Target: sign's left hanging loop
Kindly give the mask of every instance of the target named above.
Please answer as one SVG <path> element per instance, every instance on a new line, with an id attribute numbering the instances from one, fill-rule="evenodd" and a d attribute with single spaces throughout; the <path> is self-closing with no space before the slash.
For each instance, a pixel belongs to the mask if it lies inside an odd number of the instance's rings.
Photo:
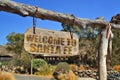
<path id="1" fill-rule="evenodd" d="M 37 17 L 38 8 L 36 5 L 35 8 L 36 9 L 33 17 L 33 34 L 37 33 L 35 31 L 37 20 L 36 16 Z"/>

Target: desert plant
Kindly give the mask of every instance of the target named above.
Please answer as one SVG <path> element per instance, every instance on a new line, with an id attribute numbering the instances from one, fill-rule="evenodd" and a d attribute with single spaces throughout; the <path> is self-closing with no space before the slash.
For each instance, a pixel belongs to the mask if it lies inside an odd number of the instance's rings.
<path id="1" fill-rule="evenodd" d="M 70 70 L 67 74 L 60 73 L 57 78 L 59 80 L 78 80 L 78 77 L 73 73 L 74 72 Z"/>
<path id="2" fill-rule="evenodd" d="M 47 66 L 47 62 L 45 60 L 41 59 L 33 59 L 32 63 L 33 63 L 32 67 L 33 65 L 33 69 L 35 69 L 39 71 L 41 69 Z"/>
<path id="3" fill-rule="evenodd" d="M 13 74 L 6 72 L 0 72 L 0 80 L 15 80 L 15 79 L 13 75 Z"/>
<path id="4" fill-rule="evenodd" d="M 56 72 L 60 73 L 64 73 L 69 72 L 70 68 L 69 64 L 65 62 L 60 62 L 57 66 L 55 70 Z"/>
<path id="5" fill-rule="evenodd" d="M 55 66 L 49 65 L 45 65 L 47 66 L 40 67 L 42 68 L 35 72 L 36 76 L 37 75 L 49 76 L 53 76 L 52 75 L 55 69 Z"/>
<path id="6" fill-rule="evenodd" d="M 33 68 L 35 71 L 36 76 L 37 75 L 48 76 L 49 74 L 51 77 L 55 69 L 55 67 L 51 65 L 47 64 L 48 63 L 44 60 L 42 59 L 33 59 Z"/>
<path id="7" fill-rule="evenodd" d="M 67 74 L 68 72 L 69 74 L 70 68 L 70 67 L 68 63 L 64 62 L 60 62 L 57 66 L 55 70 L 53 75 L 54 77 L 55 78 L 59 80 L 59 77 L 61 77 Z"/>

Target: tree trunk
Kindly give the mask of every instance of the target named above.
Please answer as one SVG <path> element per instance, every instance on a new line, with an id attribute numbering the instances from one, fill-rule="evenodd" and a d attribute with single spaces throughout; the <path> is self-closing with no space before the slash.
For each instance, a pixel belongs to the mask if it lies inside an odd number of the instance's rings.
<path id="1" fill-rule="evenodd" d="M 98 69 L 99 73 L 99 80 L 107 80 L 107 76 L 106 63 L 107 50 L 108 44 L 108 40 L 106 38 L 106 30 L 103 30 L 101 35 L 100 44 L 99 48 L 100 47 L 99 49 L 98 56 L 98 60 L 99 66 L 98 64 L 99 67 L 99 71 Z"/>
<path id="2" fill-rule="evenodd" d="M 37 18 L 41 18 L 43 20 L 51 20 L 59 22 L 70 25 L 72 25 L 80 27 L 86 27 L 86 25 L 90 25 L 94 27 L 102 26 L 106 26 L 107 24 L 108 23 L 103 20 L 93 20 L 80 18 L 76 18 L 73 14 L 69 15 L 55 12 L 48 10 L 47 10 L 40 8 L 36 8 L 35 6 L 31 6 L 19 3 L 14 2 L 9 0 L 0 0 L 0 10 L 3 11 L 4 11 L 17 14 L 25 17 L 26 16 L 30 16 L 34 17 L 33 16 Z M 116 25 L 111 23 L 111 26 L 114 28 L 119 28 L 120 30 L 120 25 Z"/>
<path id="3" fill-rule="evenodd" d="M 111 31 L 111 27 L 109 23 L 108 26 L 109 27 L 107 27 L 103 29 L 102 29 L 100 41 L 99 45 L 98 56 L 98 63 L 99 69 L 98 67 L 99 75 L 99 80 L 107 80 L 107 73 L 106 60 L 107 55 L 108 51 L 107 53 L 109 47 L 108 42 L 109 44 L 109 38 L 112 33 Z"/>
<path id="4" fill-rule="evenodd" d="M 108 43 L 108 57 L 107 55 L 108 59 L 110 66 L 112 66 L 112 45 L 113 33 L 111 31 L 110 37 Z"/>

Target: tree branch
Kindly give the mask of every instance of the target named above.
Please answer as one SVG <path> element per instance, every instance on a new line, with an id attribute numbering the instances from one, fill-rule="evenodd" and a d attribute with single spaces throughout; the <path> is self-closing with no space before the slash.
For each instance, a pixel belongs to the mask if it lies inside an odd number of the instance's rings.
<path id="1" fill-rule="evenodd" d="M 53 11 L 47 10 L 40 8 L 39 7 L 35 17 L 37 18 L 41 18 L 43 20 L 51 20 L 59 22 L 70 25 L 72 25 L 80 27 L 85 27 L 87 25 L 96 26 L 94 27 L 98 26 L 102 26 L 102 27 L 107 25 L 108 22 L 106 22 L 103 20 L 92 20 L 88 19 L 78 18 L 73 15 L 69 15 L 55 12 Z M 0 10 L 3 11 L 4 11 L 17 14 L 24 17 L 28 16 L 32 16 L 33 17 L 35 15 L 36 7 L 34 6 L 27 5 L 11 1 L 7 0 L 0 0 Z M 113 28 L 117 28 L 120 29 L 120 25 L 116 25 L 111 23 L 111 25 Z"/>

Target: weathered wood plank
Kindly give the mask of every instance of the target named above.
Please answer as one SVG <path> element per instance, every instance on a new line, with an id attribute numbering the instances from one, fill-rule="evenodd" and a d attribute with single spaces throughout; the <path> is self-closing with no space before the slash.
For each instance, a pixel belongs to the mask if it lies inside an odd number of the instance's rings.
<path id="1" fill-rule="evenodd" d="M 59 31 L 50 30 L 46 29 L 38 28 L 35 29 L 35 35 L 33 32 L 33 28 L 30 28 L 25 32 L 24 37 L 24 47 L 27 52 L 32 54 L 36 54 L 44 56 L 69 56 L 78 55 L 79 47 L 79 41 L 78 36 L 74 33 L 73 33 L 71 38 L 71 34 L 69 32 Z"/>

